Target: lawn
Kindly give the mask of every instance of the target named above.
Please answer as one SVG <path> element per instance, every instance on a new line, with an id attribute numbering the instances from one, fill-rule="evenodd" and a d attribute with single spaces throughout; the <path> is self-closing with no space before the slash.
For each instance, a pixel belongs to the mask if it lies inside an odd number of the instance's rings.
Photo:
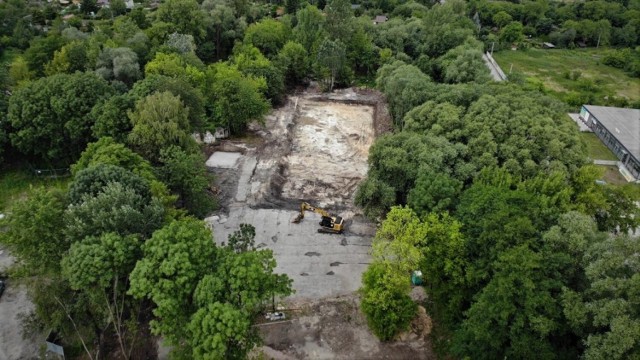
<path id="1" fill-rule="evenodd" d="M 617 166 L 603 166 L 604 170 L 603 179 L 607 184 L 616 185 L 627 185 L 628 183 L 624 177 L 620 173 Z"/>
<path id="2" fill-rule="evenodd" d="M 541 49 L 533 48 L 526 50 L 505 50 L 494 53 L 494 57 L 505 73 L 508 73 L 513 65 L 513 71 L 521 72 L 527 76 L 536 78 L 543 82 L 545 88 L 559 93 L 593 91 L 593 86 L 597 88 L 598 93 L 606 95 L 610 94 L 620 97 L 624 97 L 631 101 L 640 101 L 640 79 L 631 77 L 622 70 L 602 64 L 601 59 L 608 50 L 604 48 L 575 49 L 571 50 L 565 49 Z"/>
<path id="3" fill-rule="evenodd" d="M 0 173 L 0 213 L 6 212 L 14 202 L 26 196 L 32 187 L 43 186 L 50 187 L 65 188 L 71 177 L 53 178 L 38 176 L 26 170 L 2 170 Z"/>
<path id="4" fill-rule="evenodd" d="M 586 143 L 589 157 L 596 160 L 615 160 L 613 161 L 619 160 L 601 141 L 594 133 L 582 132 L 581 131 L 580 135 L 584 142 Z"/>

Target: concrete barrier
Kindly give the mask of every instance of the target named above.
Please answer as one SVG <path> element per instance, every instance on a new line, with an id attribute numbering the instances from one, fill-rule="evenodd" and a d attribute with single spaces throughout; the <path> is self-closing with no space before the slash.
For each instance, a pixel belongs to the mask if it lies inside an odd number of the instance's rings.
<path id="1" fill-rule="evenodd" d="M 507 76 L 506 75 L 502 70 L 501 68 L 489 52 L 486 52 L 486 56 L 491 64 L 494 68 L 502 80 L 505 81 L 507 80 Z"/>

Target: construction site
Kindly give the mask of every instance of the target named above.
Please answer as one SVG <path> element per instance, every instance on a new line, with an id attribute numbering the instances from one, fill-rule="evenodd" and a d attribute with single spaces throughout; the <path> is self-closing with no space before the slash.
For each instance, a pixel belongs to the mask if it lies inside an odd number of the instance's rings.
<path id="1" fill-rule="evenodd" d="M 262 124 L 252 124 L 246 137 L 240 140 L 228 140 L 214 145 L 206 166 L 216 176 L 220 210 L 205 220 L 213 230 L 215 241 L 221 245 L 244 222 L 256 228 L 256 247 L 271 249 L 277 262 L 276 272 L 287 274 L 293 281 L 294 294 L 283 300 L 288 320 L 260 325 L 265 344 L 261 351 L 270 358 L 352 358 L 355 353 L 364 358 L 385 354 L 384 358 L 429 358 L 426 336 L 417 335 L 398 344 L 381 343 L 367 329 L 366 322 L 357 305 L 357 291 L 361 286 L 361 277 L 371 260 L 370 249 L 377 225 L 365 218 L 353 201 L 359 183 L 366 177 L 369 148 L 377 137 L 391 130 L 392 122 L 382 95 L 374 90 L 345 89 L 324 95 L 310 90 L 290 96 L 282 107 L 273 110 Z"/>

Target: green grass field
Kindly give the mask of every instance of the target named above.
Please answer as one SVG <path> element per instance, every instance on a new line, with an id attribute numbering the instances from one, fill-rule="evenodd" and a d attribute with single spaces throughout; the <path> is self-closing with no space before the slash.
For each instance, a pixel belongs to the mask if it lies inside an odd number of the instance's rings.
<path id="1" fill-rule="evenodd" d="M 526 50 L 505 50 L 494 53 L 494 57 L 505 73 L 508 73 L 513 63 L 513 71 L 522 73 L 529 77 L 533 77 L 541 80 L 546 88 L 552 91 L 560 93 L 574 91 L 578 92 L 585 91 L 585 80 L 591 80 L 600 94 L 612 94 L 616 96 L 626 97 L 630 101 L 640 101 L 640 79 L 631 77 L 621 70 L 602 64 L 601 60 L 608 50 L 603 48 L 597 49 L 539 49 L 533 48 Z M 573 79 L 569 76 L 572 72 L 581 73 L 577 79 Z"/>
<path id="2" fill-rule="evenodd" d="M 39 186 L 65 188 L 71 177 L 57 178 L 38 177 L 31 173 L 25 170 L 2 170 L 0 173 L 0 213 L 8 212 L 14 202 L 26 197 L 31 188 Z"/>
<path id="3" fill-rule="evenodd" d="M 586 143 L 589 157 L 596 160 L 618 160 L 616 156 L 605 146 L 597 136 L 593 133 L 582 132 L 580 135 L 584 142 Z"/>

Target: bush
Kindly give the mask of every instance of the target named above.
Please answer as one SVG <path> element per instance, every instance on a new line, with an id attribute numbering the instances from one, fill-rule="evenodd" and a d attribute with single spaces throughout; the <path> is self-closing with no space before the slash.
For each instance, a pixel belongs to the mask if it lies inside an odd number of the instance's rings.
<path id="1" fill-rule="evenodd" d="M 603 59 L 603 64 L 607 65 L 621 69 L 625 68 L 626 64 L 630 61 L 630 49 L 625 49 L 623 50 L 615 50 L 607 52 Z"/>
<path id="2" fill-rule="evenodd" d="M 392 282 L 388 281 L 383 264 L 375 263 L 370 265 L 366 272 L 363 275 L 363 282 L 361 306 L 364 313 L 367 319 L 369 327 L 378 338 L 383 341 L 391 340 L 400 332 L 407 329 L 417 310 L 417 306 L 408 295 L 405 288 L 394 286 Z M 407 287 L 410 278 L 407 275 Z"/>

